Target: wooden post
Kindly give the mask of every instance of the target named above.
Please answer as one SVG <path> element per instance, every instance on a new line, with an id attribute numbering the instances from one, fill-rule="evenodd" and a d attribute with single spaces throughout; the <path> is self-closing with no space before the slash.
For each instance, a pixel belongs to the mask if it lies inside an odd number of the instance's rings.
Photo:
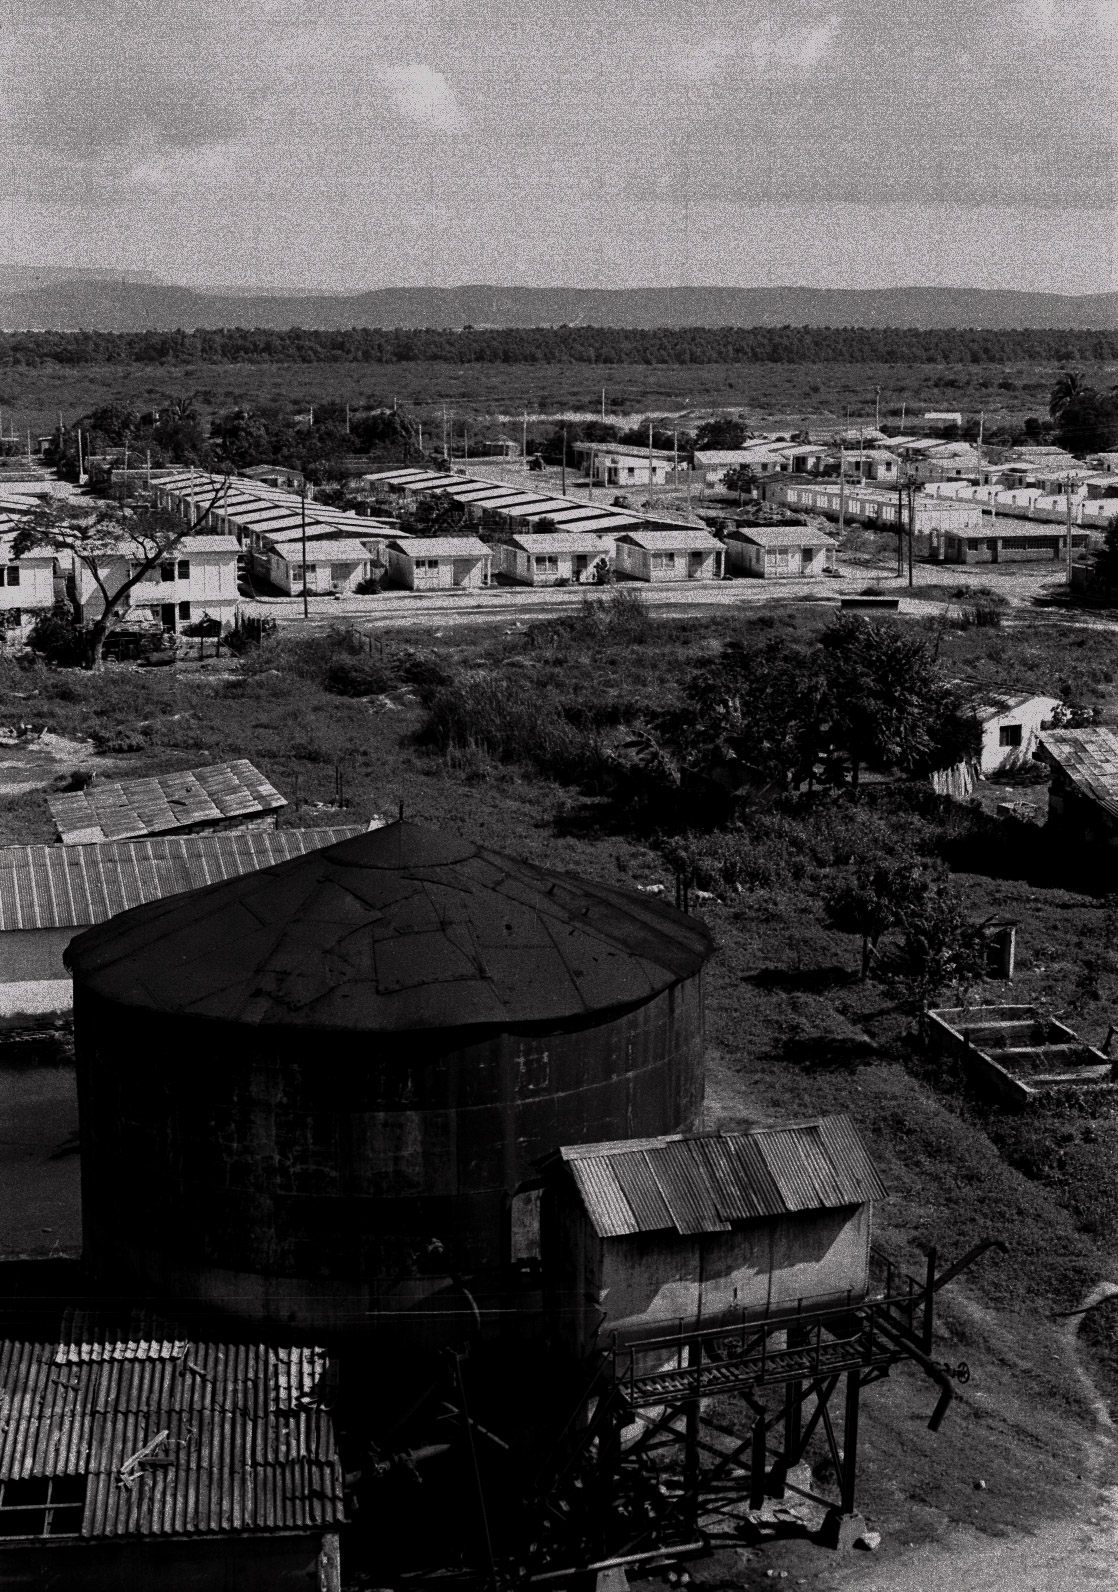
<path id="1" fill-rule="evenodd" d="M 340 1542 L 338 1533 L 330 1532 L 323 1535 L 317 1561 L 317 1592 L 341 1592 L 340 1557 Z"/>

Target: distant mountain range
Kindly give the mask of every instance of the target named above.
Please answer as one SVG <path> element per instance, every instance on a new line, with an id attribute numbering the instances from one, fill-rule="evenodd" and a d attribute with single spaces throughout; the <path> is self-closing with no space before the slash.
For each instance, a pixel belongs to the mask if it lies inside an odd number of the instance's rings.
<path id="1" fill-rule="evenodd" d="M 353 294 L 296 293 L 284 296 L 196 290 L 157 282 L 146 273 L 67 273 L 58 268 L 0 267 L 0 326 L 7 330 L 68 330 L 139 331 L 229 327 L 287 329 L 514 327 L 580 325 L 637 328 L 704 326 L 794 326 L 1118 330 L 1118 293 L 1077 296 L 947 287 L 916 287 L 881 289 L 727 288 L 716 287 L 599 289 L 468 286 L 449 288 L 391 288 Z"/>

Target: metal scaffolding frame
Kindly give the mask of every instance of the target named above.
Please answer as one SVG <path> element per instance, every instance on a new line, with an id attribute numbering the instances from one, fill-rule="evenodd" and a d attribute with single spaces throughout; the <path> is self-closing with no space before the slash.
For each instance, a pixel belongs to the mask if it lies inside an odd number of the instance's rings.
<path id="1" fill-rule="evenodd" d="M 611 1344 L 599 1357 L 576 1409 L 536 1479 L 537 1512 L 533 1538 L 526 1546 L 527 1580 L 556 1578 L 592 1563 L 694 1550 L 703 1520 L 712 1515 L 761 1510 L 766 1498 L 783 1498 L 789 1474 L 821 1427 L 838 1486 L 827 1520 L 836 1543 L 855 1514 L 861 1389 L 885 1378 L 902 1359 L 914 1362 L 940 1389 L 928 1428 L 938 1430 L 953 1396 L 952 1379 L 967 1381 L 970 1371 L 932 1360 L 935 1293 L 991 1247 L 1006 1248 L 999 1240 L 986 1240 L 938 1275 L 936 1251 L 929 1252 L 926 1277 L 918 1283 L 880 1256 L 884 1287 L 866 1300 L 821 1310 L 794 1308 L 753 1320 L 709 1326 L 681 1321 L 663 1335 L 626 1345 Z M 719 1419 L 710 1408 L 713 1399 L 730 1399 L 738 1419 Z"/>

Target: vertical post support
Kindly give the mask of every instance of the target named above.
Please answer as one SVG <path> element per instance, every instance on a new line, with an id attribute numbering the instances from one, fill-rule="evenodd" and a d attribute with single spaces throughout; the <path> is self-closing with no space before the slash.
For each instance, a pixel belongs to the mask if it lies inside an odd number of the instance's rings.
<path id="1" fill-rule="evenodd" d="M 694 1395 L 687 1404 L 685 1414 L 685 1443 L 683 1473 L 683 1517 L 688 1531 L 692 1533 L 697 1529 L 699 1514 L 700 1466 L 699 1436 L 700 1416 L 699 1382 L 701 1375 L 701 1358 L 702 1348 L 700 1340 L 691 1340 L 688 1350 L 688 1366 L 696 1372 Z"/>
<path id="2" fill-rule="evenodd" d="M 750 1495 L 749 1506 L 751 1510 L 759 1510 L 764 1503 L 766 1484 L 767 1428 L 766 1415 L 760 1414 L 755 1422 L 752 1433 L 750 1473 Z"/>
<path id="3" fill-rule="evenodd" d="M 798 1462 L 801 1437 L 802 1382 L 795 1380 L 786 1384 L 785 1393 L 783 1453 L 780 1496 L 784 1496 L 784 1484 L 789 1470 Z M 788 1346 L 790 1350 L 801 1346 L 801 1335 L 790 1327 L 788 1331 Z"/>
<path id="4" fill-rule="evenodd" d="M 931 1355 L 934 1319 L 934 1288 L 937 1260 L 937 1250 L 933 1245 L 928 1252 L 922 1323 L 922 1352 L 926 1355 Z"/>
<path id="5" fill-rule="evenodd" d="M 861 1373 L 857 1367 L 847 1373 L 843 1443 L 842 1488 L 842 1513 L 847 1516 L 855 1514 L 855 1504 L 858 1431 Z"/>

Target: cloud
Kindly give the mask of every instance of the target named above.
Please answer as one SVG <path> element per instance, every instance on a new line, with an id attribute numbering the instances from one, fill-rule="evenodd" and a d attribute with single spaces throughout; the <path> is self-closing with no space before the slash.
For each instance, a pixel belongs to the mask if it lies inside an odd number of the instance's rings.
<path id="1" fill-rule="evenodd" d="M 840 30 L 841 20 L 837 14 L 832 14 L 820 20 L 783 29 L 770 22 L 759 28 L 749 45 L 749 54 L 756 66 L 811 72 L 828 53 Z"/>
<path id="2" fill-rule="evenodd" d="M 419 125 L 439 129 L 447 129 L 456 125 L 458 118 L 458 108 L 455 92 L 442 72 L 419 62 L 385 69 L 385 75 L 395 109 L 405 118 Z"/>

